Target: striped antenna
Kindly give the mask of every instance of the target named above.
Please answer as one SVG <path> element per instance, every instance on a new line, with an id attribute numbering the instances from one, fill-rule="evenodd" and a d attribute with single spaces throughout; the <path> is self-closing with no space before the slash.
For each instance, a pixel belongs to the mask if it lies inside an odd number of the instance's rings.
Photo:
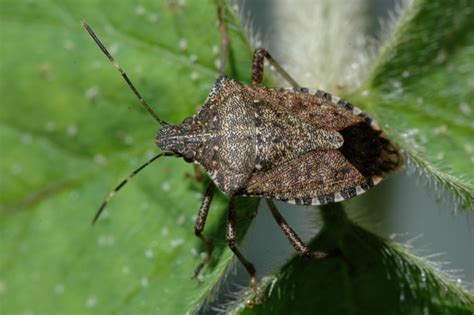
<path id="1" fill-rule="evenodd" d="M 121 75 L 131 89 L 135 95 L 139 100 L 141 104 L 156 121 L 161 125 L 170 125 L 160 118 L 153 110 L 143 98 L 130 80 L 127 75 L 117 62 L 109 52 L 101 41 L 92 29 L 85 20 L 81 20 L 81 24 L 86 30 L 102 51 L 107 57 Z"/>
<path id="2" fill-rule="evenodd" d="M 152 158 L 135 170 L 128 176 L 117 185 L 114 190 L 111 191 L 107 197 L 103 202 L 97 211 L 92 221 L 93 226 L 94 225 L 107 205 L 125 184 L 126 184 L 136 175 L 147 166 L 149 165 L 159 158 L 163 156 L 175 156 L 175 154 L 171 152 L 162 152 Z"/>

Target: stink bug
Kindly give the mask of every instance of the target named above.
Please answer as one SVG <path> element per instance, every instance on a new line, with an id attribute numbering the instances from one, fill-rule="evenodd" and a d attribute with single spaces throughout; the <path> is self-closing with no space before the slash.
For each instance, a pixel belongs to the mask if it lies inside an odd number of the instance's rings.
<path id="1" fill-rule="evenodd" d="M 187 162 L 196 164 L 206 171 L 211 178 L 199 211 L 195 226 L 195 234 L 206 244 L 208 253 L 206 259 L 195 269 L 194 276 L 198 274 L 211 255 L 213 247 L 212 242 L 202 234 L 215 189 L 219 189 L 230 198 L 226 236 L 229 247 L 243 264 L 250 276 L 251 287 L 256 292 L 256 272 L 253 264 L 242 255 L 236 244 L 236 196 L 251 196 L 265 198 L 273 216 L 299 255 L 315 258 L 327 257 L 327 253 L 311 251 L 302 241 L 281 215 L 271 199 L 275 199 L 299 205 L 320 205 L 349 199 L 363 193 L 378 183 L 387 174 L 404 164 L 402 156 L 374 121 L 366 114 L 348 102 L 323 91 L 303 88 L 279 65 L 265 49 L 257 49 L 253 54 L 252 85 L 244 85 L 224 75 L 228 39 L 222 18 L 222 9 L 218 6 L 219 25 L 222 41 L 220 64 L 220 74 L 203 105 L 196 115 L 187 118 L 180 124 L 173 125 L 162 120 L 145 101 L 124 72 L 86 22 L 82 21 L 83 26 L 120 73 L 146 110 L 151 114 L 161 127 L 156 138 L 156 144 L 163 151 L 137 169 L 114 189 L 100 207 L 92 221 L 95 222 L 112 197 L 134 176 L 144 168 L 162 156 L 181 157 Z M 262 86 L 264 59 L 268 60 L 281 75 L 291 84 L 293 88 L 277 89 Z"/>

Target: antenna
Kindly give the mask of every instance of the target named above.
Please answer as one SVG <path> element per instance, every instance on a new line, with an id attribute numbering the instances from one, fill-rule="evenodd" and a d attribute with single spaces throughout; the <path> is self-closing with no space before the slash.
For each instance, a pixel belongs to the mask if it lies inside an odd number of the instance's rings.
<path id="1" fill-rule="evenodd" d="M 111 200 L 125 184 L 126 184 L 136 175 L 147 166 L 149 165 L 159 158 L 163 156 L 175 156 L 175 154 L 171 152 L 162 152 L 152 158 L 135 170 L 128 176 L 117 185 L 109 194 L 105 200 L 103 202 L 97 211 L 92 221 L 93 226 L 94 225 L 105 208 Z"/>
<path id="2" fill-rule="evenodd" d="M 127 75 L 117 62 L 109 52 L 101 41 L 92 29 L 85 20 L 81 19 L 81 24 L 86 30 L 102 51 L 107 57 L 121 75 L 136 96 L 139 100 L 141 104 L 156 121 L 161 125 L 170 125 L 160 118 L 153 110 L 143 98 L 130 80 Z"/>

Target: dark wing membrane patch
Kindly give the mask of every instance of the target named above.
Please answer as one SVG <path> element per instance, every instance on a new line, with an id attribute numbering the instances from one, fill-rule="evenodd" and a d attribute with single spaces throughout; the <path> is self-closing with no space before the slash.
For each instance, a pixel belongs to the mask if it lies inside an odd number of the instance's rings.
<path id="1" fill-rule="evenodd" d="M 387 173 L 396 169 L 403 163 L 403 158 L 390 141 L 386 139 L 380 130 L 375 130 L 368 124 L 363 122 L 339 131 L 344 139 L 344 144 L 339 150 L 349 162 L 353 165 L 366 177 L 384 177 Z"/>

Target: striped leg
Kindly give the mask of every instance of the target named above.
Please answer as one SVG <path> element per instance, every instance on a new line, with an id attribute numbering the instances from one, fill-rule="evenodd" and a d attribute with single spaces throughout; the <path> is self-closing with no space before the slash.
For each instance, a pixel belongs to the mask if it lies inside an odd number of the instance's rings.
<path id="1" fill-rule="evenodd" d="M 327 253 L 321 252 L 316 251 L 316 252 L 311 251 L 303 242 L 296 233 L 289 225 L 280 213 L 274 203 L 271 199 L 265 199 L 268 205 L 274 218 L 288 239 L 291 244 L 295 249 L 299 255 L 311 258 L 319 259 L 327 257 L 328 255 Z"/>
<path id="2" fill-rule="evenodd" d="M 205 244 L 207 248 L 207 255 L 198 266 L 194 270 L 193 278 L 197 277 L 202 269 L 210 260 L 212 254 L 213 248 L 213 242 L 202 234 L 202 232 L 204 229 L 209 209 L 211 204 L 215 189 L 215 184 L 211 181 L 209 184 L 204 197 L 196 220 L 195 227 L 195 235 L 201 239 Z"/>
<path id="3" fill-rule="evenodd" d="M 287 73 L 273 57 L 269 54 L 267 50 L 261 48 L 255 50 L 253 57 L 252 70 L 252 85 L 259 85 L 263 82 L 264 62 L 265 57 L 270 63 L 280 74 L 286 80 L 290 83 L 292 87 L 296 88 L 300 87 L 298 83 Z"/>
<path id="4" fill-rule="evenodd" d="M 236 243 L 236 197 L 230 197 L 227 226 L 226 233 L 226 237 L 228 244 L 229 248 L 232 250 L 239 260 L 244 266 L 250 276 L 250 287 L 254 292 L 257 298 L 257 302 L 261 302 L 265 299 L 257 292 L 256 270 L 254 266 L 251 262 L 247 260 L 239 250 Z"/>

